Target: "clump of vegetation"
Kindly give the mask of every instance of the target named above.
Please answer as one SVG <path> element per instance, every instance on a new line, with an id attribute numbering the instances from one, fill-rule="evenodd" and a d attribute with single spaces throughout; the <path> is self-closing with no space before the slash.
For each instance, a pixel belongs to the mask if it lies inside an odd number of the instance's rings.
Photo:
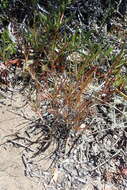
<path id="1" fill-rule="evenodd" d="M 37 9 L 38 5 L 38 1 L 33 1 L 34 5 L 30 5 L 31 10 L 34 10 L 30 20 L 28 17 L 25 22 L 19 23 L 16 18 L 13 22 L 11 18 L 9 22 L 12 22 L 13 30 L 19 25 L 17 33 L 15 37 L 16 41 L 14 43 L 7 28 L 1 33 L 1 44 L 0 57 L 2 64 L 6 65 L 8 70 L 7 75 L 10 75 L 13 70 L 16 74 L 16 69 L 21 68 L 20 76 L 14 75 L 13 80 L 15 80 L 15 85 L 20 82 L 25 81 L 25 86 L 28 90 L 26 95 L 32 108 L 38 115 L 41 120 L 47 112 L 54 118 L 52 125 L 48 131 L 50 139 L 51 140 L 55 130 L 54 139 L 60 140 L 56 134 L 58 131 L 63 132 L 60 128 L 67 129 L 68 134 L 72 130 L 78 131 L 82 130 L 82 124 L 84 124 L 86 118 L 89 118 L 97 112 L 92 107 L 98 100 L 106 103 L 112 101 L 113 96 L 117 93 L 123 96 L 123 98 L 127 99 L 126 93 L 127 83 L 127 79 L 124 70 L 126 68 L 125 49 L 124 39 L 125 35 L 122 37 L 118 54 L 114 47 L 115 39 L 113 39 L 111 44 L 104 37 L 98 38 L 99 35 L 98 30 L 94 29 L 88 31 L 80 30 L 79 26 L 74 32 L 70 33 L 65 29 L 72 18 L 65 16 L 65 12 L 71 1 L 62 1 L 55 11 L 51 10 L 50 13 L 44 10 L 40 11 Z M 6 3 L 2 1 L 4 9 L 9 6 L 7 0 Z M 9 79 L 7 89 L 11 85 L 12 79 Z M 23 87 L 24 93 L 25 95 L 25 91 Z M 67 135 L 63 137 L 67 138 Z"/>

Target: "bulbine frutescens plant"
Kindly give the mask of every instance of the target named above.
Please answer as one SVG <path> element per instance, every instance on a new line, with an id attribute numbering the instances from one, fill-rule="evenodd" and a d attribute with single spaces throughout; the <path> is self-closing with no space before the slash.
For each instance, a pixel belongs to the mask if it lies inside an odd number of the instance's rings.
<path id="1" fill-rule="evenodd" d="M 79 127 L 90 112 L 90 109 L 92 102 L 89 97 L 88 99 L 84 97 L 84 92 L 86 92 L 89 85 L 93 82 L 94 76 L 98 77 L 100 79 L 100 77 L 95 74 L 98 68 L 101 67 L 106 66 L 104 62 L 103 63 L 101 58 L 108 59 L 112 54 L 112 47 L 108 44 L 103 44 L 103 39 L 101 44 L 93 40 L 92 37 L 94 35 L 94 31 L 84 32 L 77 28 L 73 33 L 68 33 L 66 30 L 66 26 L 71 18 L 65 18 L 65 12 L 66 8 L 71 1 L 66 0 L 57 7 L 55 11 L 51 9 L 51 11 L 47 12 L 41 12 L 35 9 L 33 19 L 29 22 L 33 24 L 28 25 L 26 30 L 24 30 L 22 34 L 24 38 L 25 43 L 24 50 L 23 54 L 25 59 L 24 64 L 24 71 L 28 73 L 35 82 L 35 86 L 36 96 L 42 98 L 36 98 L 37 104 L 41 110 L 41 102 L 46 99 L 50 101 L 50 110 L 57 115 L 61 115 L 66 122 L 70 125 L 74 126 Z M 15 49 L 12 48 L 12 42 L 9 42 L 9 46 L 6 47 L 7 42 L 3 34 L 5 44 L 4 45 L 4 49 L 2 57 L 6 60 L 6 56 L 9 56 Z M 115 69 L 121 68 L 121 63 L 123 66 L 126 62 L 121 59 L 117 60 L 118 64 L 111 68 L 112 70 L 112 74 L 109 67 L 105 74 L 105 77 L 107 73 L 110 75 L 116 74 Z M 121 77 L 120 72 L 117 72 L 116 79 L 114 84 L 118 86 L 120 86 L 122 80 Z M 73 62 L 69 57 L 75 56 Z M 114 85 L 110 84 L 106 81 L 105 85 Z M 106 80 L 108 79 L 104 78 L 100 80 Z M 46 82 L 43 85 L 43 79 Z M 30 53 L 32 49 L 32 54 Z"/>

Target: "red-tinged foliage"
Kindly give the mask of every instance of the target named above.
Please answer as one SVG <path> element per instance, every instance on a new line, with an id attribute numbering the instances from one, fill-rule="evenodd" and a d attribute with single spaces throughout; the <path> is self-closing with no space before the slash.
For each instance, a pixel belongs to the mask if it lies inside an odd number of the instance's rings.
<path id="1" fill-rule="evenodd" d="M 17 58 L 18 59 L 10 60 L 4 63 L 7 67 L 13 65 L 20 66 L 22 62 L 22 60 Z"/>

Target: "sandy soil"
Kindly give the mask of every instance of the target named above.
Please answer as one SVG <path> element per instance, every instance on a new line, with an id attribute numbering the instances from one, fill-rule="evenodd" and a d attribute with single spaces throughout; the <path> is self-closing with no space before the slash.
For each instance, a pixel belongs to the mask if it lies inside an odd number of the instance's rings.
<path id="1" fill-rule="evenodd" d="M 21 152 L 22 150 L 15 148 L 10 145 L 3 145 L 1 146 L 0 147 L 0 190 L 30 190 L 41 189 L 41 187 L 38 187 L 38 185 L 35 180 L 30 179 L 24 175 L 24 168 L 21 157 Z M 0 144 L 4 143 L 6 140 L 8 135 L 14 134 L 16 132 L 24 126 L 22 124 L 27 121 L 24 119 L 22 117 L 10 112 L 9 110 L 12 108 L 11 105 L 9 107 L 10 101 L 5 103 L 7 103 L 7 105 L 2 105 L 4 100 L 0 99 Z M 27 113 L 31 113 L 32 112 L 27 109 Z M 12 105 L 16 104 L 16 101 L 12 103 Z M 18 100 L 22 101 L 21 100 L 20 97 Z M 18 112 L 13 111 L 16 113 Z"/>

